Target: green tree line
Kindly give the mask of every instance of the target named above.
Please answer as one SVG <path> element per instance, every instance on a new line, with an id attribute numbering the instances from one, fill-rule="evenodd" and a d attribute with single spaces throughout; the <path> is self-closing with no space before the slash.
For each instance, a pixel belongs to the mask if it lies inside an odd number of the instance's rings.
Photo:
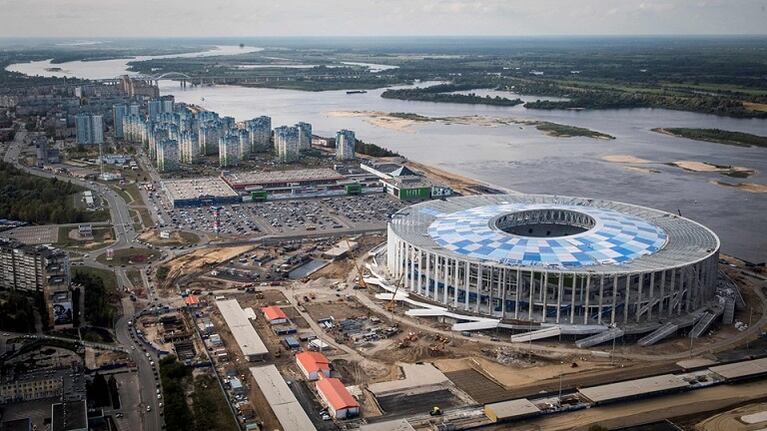
<path id="1" fill-rule="evenodd" d="M 69 182 L 61 181 L 56 178 L 47 179 L 28 174 L 5 162 L 0 162 L 0 197 L 0 218 L 5 218 L 37 224 L 56 223 L 75 223 L 99 220 L 103 220 L 107 215 L 103 211 L 91 212 L 74 208 L 73 195 L 83 189 Z"/>

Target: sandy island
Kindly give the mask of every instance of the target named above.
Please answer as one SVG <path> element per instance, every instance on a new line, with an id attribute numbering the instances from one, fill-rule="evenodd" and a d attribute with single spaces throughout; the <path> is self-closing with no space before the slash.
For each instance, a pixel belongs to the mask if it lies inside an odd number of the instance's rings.
<path id="1" fill-rule="evenodd" d="M 653 163 L 652 161 L 645 159 L 640 158 L 632 155 L 608 155 L 601 157 L 601 159 L 610 162 L 614 163 L 629 164 L 642 164 Z"/>
<path id="2" fill-rule="evenodd" d="M 670 165 L 678 167 L 688 171 L 695 172 L 718 173 L 732 176 L 749 177 L 757 172 L 753 169 L 736 166 L 728 166 L 718 165 L 706 162 L 681 160 L 672 162 L 671 161 Z"/>
<path id="3" fill-rule="evenodd" d="M 493 117 L 478 115 L 435 117 L 427 117 L 416 114 L 404 113 L 397 115 L 380 111 L 331 111 L 326 113 L 329 117 L 344 118 L 361 118 L 369 124 L 379 127 L 402 132 L 412 132 L 411 128 L 420 123 L 438 122 L 447 125 L 473 125 L 483 127 L 495 127 L 513 125 L 522 125 L 533 126 L 547 136 L 566 138 L 580 135 L 565 132 L 569 130 L 586 130 L 594 136 L 585 136 L 597 139 L 614 139 L 612 136 L 585 129 L 543 121 Z"/>
<path id="4" fill-rule="evenodd" d="M 723 187 L 734 188 L 739 190 L 748 192 L 753 193 L 767 193 L 767 184 L 749 183 L 730 183 L 719 181 L 713 181 L 713 180 L 709 183 Z"/>

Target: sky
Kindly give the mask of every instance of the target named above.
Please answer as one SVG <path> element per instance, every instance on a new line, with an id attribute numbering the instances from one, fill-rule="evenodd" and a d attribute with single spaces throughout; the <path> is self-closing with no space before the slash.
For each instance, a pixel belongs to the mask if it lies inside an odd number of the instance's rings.
<path id="1" fill-rule="evenodd" d="M 767 34 L 767 0 L 128 0 L 0 0 L 0 37 L 137 37 L 294 36 L 402 36 L 455 35 L 518 36 L 531 35 L 626 35 Z"/>

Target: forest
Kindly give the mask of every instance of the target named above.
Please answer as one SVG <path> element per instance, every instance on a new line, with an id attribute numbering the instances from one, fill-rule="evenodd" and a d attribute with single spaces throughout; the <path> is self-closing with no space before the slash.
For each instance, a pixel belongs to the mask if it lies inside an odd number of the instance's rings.
<path id="1" fill-rule="evenodd" d="M 0 218 L 4 218 L 36 224 L 50 224 L 75 223 L 107 220 L 109 215 L 104 211 L 89 211 L 77 208 L 74 203 L 75 195 L 84 189 L 69 182 L 62 181 L 55 178 L 48 179 L 29 175 L 10 164 L 0 161 L 0 195 L 4 197 L 0 202 Z"/>

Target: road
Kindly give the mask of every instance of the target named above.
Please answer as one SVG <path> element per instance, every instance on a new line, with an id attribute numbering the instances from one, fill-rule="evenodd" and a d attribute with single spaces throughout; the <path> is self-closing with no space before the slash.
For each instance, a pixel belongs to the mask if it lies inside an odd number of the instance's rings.
<path id="1" fill-rule="evenodd" d="M 113 228 L 116 236 L 116 241 L 107 248 L 121 249 L 142 245 L 136 241 L 137 235 L 134 229 L 128 205 L 120 195 L 107 186 L 93 181 L 87 181 L 72 177 L 59 175 L 36 168 L 32 168 L 22 165 L 18 159 L 28 135 L 25 126 L 22 124 L 4 156 L 4 161 L 29 174 L 45 178 L 57 178 L 93 191 L 107 201 Z M 152 351 L 148 358 L 139 345 L 132 340 L 127 322 L 135 318 L 136 312 L 131 306 L 129 310 L 123 309 L 123 315 L 117 322 L 114 329 L 118 343 L 126 348 L 137 367 L 140 391 L 140 404 L 143 409 L 139 412 L 143 423 L 143 431 L 161 431 L 162 424 L 156 391 L 156 382 L 150 361 L 157 362 L 158 358 Z M 94 260 L 104 249 L 91 251 L 83 260 L 86 265 L 104 269 L 114 270 L 119 290 L 123 292 L 131 285 L 123 268 L 112 268 Z M 151 408 L 151 412 L 145 412 L 148 404 Z M 131 345 L 135 346 L 135 350 L 130 348 Z"/>

